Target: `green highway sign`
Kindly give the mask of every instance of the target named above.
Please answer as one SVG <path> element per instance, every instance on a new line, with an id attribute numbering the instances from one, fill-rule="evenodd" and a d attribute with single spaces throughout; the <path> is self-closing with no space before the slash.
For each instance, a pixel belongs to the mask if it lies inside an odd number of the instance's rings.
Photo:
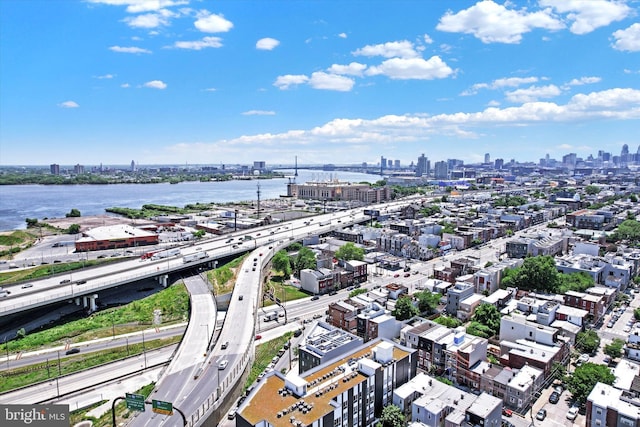
<path id="1" fill-rule="evenodd" d="M 167 402 L 156 400 L 152 400 L 152 410 L 153 412 L 165 415 L 173 415 L 173 407 L 171 402 Z"/>
<path id="2" fill-rule="evenodd" d="M 145 410 L 145 399 L 143 395 L 136 394 L 126 393 L 125 399 L 127 408 L 144 412 Z"/>

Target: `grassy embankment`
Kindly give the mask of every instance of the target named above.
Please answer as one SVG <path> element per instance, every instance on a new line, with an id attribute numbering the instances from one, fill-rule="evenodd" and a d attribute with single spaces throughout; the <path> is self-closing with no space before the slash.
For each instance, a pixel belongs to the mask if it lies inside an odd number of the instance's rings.
<path id="1" fill-rule="evenodd" d="M 0 234 L 0 259 L 10 259 L 11 255 L 19 252 L 32 246 L 37 239 L 36 235 L 27 231 L 20 230 L 9 233 Z"/>
<path id="2" fill-rule="evenodd" d="M 282 336 L 280 337 L 256 346 L 255 360 L 253 364 L 249 375 L 244 386 L 245 391 L 250 385 L 254 383 L 261 372 L 263 372 L 278 352 L 292 336 L 293 332 L 287 332 Z M 295 350 L 291 349 L 292 353 Z"/>
<path id="3" fill-rule="evenodd" d="M 275 298 L 279 298 L 283 302 L 292 301 L 298 299 L 309 297 L 310 295 L 291 285 L 285 283 L 284 276 L 279 272 L 272 271 L 265 287 L 265 292 L 271 290 Z M 276 303 L 269 299 L 265 299 L 263 305 L 265 307 L 275 304 Z"/>
<path id="4" fill-rule="evenodd" d="M 56 274 L 78 270 L 88 267 L 119 261 L 118 259 L 112 258 L 83 261 L 76 261 L 64 263 L 55 263 L 24 269 L 14 270 L 10 270 L 6 272 L 0 273 L 0 284 L 9 284 L 23 281 L 41 279 Z"/>

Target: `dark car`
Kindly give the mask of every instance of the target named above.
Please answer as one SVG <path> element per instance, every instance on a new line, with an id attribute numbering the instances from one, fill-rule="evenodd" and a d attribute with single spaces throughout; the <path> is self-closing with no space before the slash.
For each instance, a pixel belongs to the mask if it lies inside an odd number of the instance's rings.
<path id="1" fill-rule="evenodd" d="M 549 402 L 553 404 L 557 404 L 559 402 L 560 398 L 560 394 L 556 391 L 552 392 L 549 398 Z"/>
<path id="2" fill-rule="evenodd" d="M 314 295 L 311 299 L 313 301 L 318 300 L 319 298 L 319 296 L 318 295 Z"/>
<path id="3" fill-rule="evenodd" d="M 302 333 L 303 332 L 299 329 L 297 329 L 298 330 L 295 330 L 293 335 L 295 336 L 293 337 L 299 337 Z"/>
<path id="4" fill-rule="evenodd" d="M 78 348 L 72 348 L 68 350 L 67 350 L 65 354 L 67 355 L 76 354 L 80 352 L 80 349 Z"/>

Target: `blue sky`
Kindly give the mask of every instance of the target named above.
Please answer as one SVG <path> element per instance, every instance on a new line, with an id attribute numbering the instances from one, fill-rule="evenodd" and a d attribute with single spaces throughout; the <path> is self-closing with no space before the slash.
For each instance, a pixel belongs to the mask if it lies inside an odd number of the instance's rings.
<path id="1" fill-rule="evenodd" d="M 234 164 L 265 160 L 267 164 L 300 162 L 313 164 L 378 163 L 381 155 L 408 165 L 423 153 L 433 161 L 456 157 L 470 163 L 482 161 L 485 152 L 496 158 L 536 161 L 548 153 L 554 159 L 571 152 L 585 157 L 601 149 L 618 155 L 624 143 L 634 152 L 640 143 L 640 2 L 636 0 L 422 1 L 274 1 L 120 0 L 1 0 L 0 5 L 0 165 L 33 164 L 129 164 Z"/>

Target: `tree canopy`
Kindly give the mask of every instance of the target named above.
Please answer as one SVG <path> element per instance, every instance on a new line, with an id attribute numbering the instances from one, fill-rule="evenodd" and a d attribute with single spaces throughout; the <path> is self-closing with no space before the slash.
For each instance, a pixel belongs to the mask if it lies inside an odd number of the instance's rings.
<path id="1" fill-rule="evenodd" d="M 591 330 L 587 330 L 578 333 L 576 337 L 576 341 L 575 348 L 582 352 L 590 354 L 596 352 L 600 345 L 600 339 L 598 335 L 595 331 Z"/>
<path id="2" fill-rule="evenodd" d="M 449 328 L 455 328 L 461 325 L 461 323 L 457 318 L 443 315 L 441 315 L 441 316 L 435 319 L 434 321 L 439 324 L 440 324 Z"/>
<path id="3" fill-rule="evenodd" d="M 339 259 L 347 261 L 352 260 L 357 260 L 362 261 L 364 258 L 364 249 L 358 247 L 352 242 L 348 242 L 339 248 L 335 253 L 335 257 Z"/>
<path id="4" fill-rule="evenodd" d="M 588 362 L 576 368 L 572 375 L 568 377 L 567 382 L 568 390 L 572 393 L 572 397 L 581 404 L 584 404 L 589 394 L 593 389 L 596 383 L 599 382 L 610 385 L 614 383 L 615 377 L 611 372 L 608 367 L 604 365 Z"/>
<path id="5" fill-rule="evenodd" d="M 506 270 L 505 276 L 502 280 L 502 286 L 509 287 L 516 287 L 523 290 L 532 290 L 553 293 L 564 293 L 569 290 L 578 291 L 582 291 L 594 285 L 593 278 L 587 274 L 582 272 L 576 273 L 566 274 L 558 272 L 556 266 L 554 258 L 548 255 L 540 256 L 525 258 L 522 266 L 517 268 Z"/>
<path id="6" fill-rule="evenodd" d="M 409 319 L 415 315 L 419 314 L 418 308 L 414 306 L 411 298 L 406 296 L 399 298 L 396 302 L 395 309 L 392 314 L 400 321 Z"/>
<path id="7" fill-rule="evenodd" d="M 295 271 L 299 276 L 299 272 L 304 269 L 317 269 L 317 264 L 315 255 L 313 251 L 306 247 L 302 247 L 298 252 L 297 256 L 295 257 L 294 264 Z"/>
<path id="8" fill-rule="evenodd" d="M 618 358 L 621 356 L 625 341 L 619 338 L 614 338 L 610 344 L 605 345 L 603 352 L 607 355 L 614 359 Z"/>
<path id="9" fill-rule="evenodd" d="M 627 219 L 620 224 L 617 228 L 613 235 L 613 236 L 616 241 L 621 240 L 628 240 L 634 243 L 640 241 L 640 222 L 634 219 Z"/>
<path id="10" fill-rule="evenodd" d="M 496 307 L 491 304 L 482 303 L 478 306 L 475 311 L 472 321 L 477 323 L 486 327 L 487 328 L 479 328 L 483 330 L 483 331 L 490 332 L 490 336 L 498 334 L 500 327 L 501 314 Z"/>
<path id="11" fill-rule="evenodd" d="M 281 272 L 284 276 L 285 280 L 289 278 L 291 274 L 291 263 L 288 255 L 285 250 L 280 250 L 272 257 L 272 265 L 275 270 Z"/>
<path id="12" fill-rule="evenodd" d="M 406 423 L 404 415 L 399 407 L 393 404 L 383 407 L 379 423 L 378 424 L 382 427 L 404 427 Z"/>
<path id="13" fill-rule="evenodd" d="M 584 189 L 585 192 L 589 195 L 594 195 L 598 194 L 601 190 L 600 187 L 599 187 L 595 185 L 587 185 Z"/>
<path id="14" fill-rule="evenodd" d="M 80 211 L 78 209 L 74 208 L 70 210 L 70 212 L 65 214 L 66 217 L 80 217 L 81 215 Z"/>
<path id="15" fill-rule="evenodd" d="M 413 295 L 417 298 L 418 304 L 418 309 L 421 313 L 428 314 L 434 314 L 435 310 L 439 303 L 440 298 L 440 294 L 432 292 L 428 290 L 423 290 L 425 291 L 417 292 Z"/>

